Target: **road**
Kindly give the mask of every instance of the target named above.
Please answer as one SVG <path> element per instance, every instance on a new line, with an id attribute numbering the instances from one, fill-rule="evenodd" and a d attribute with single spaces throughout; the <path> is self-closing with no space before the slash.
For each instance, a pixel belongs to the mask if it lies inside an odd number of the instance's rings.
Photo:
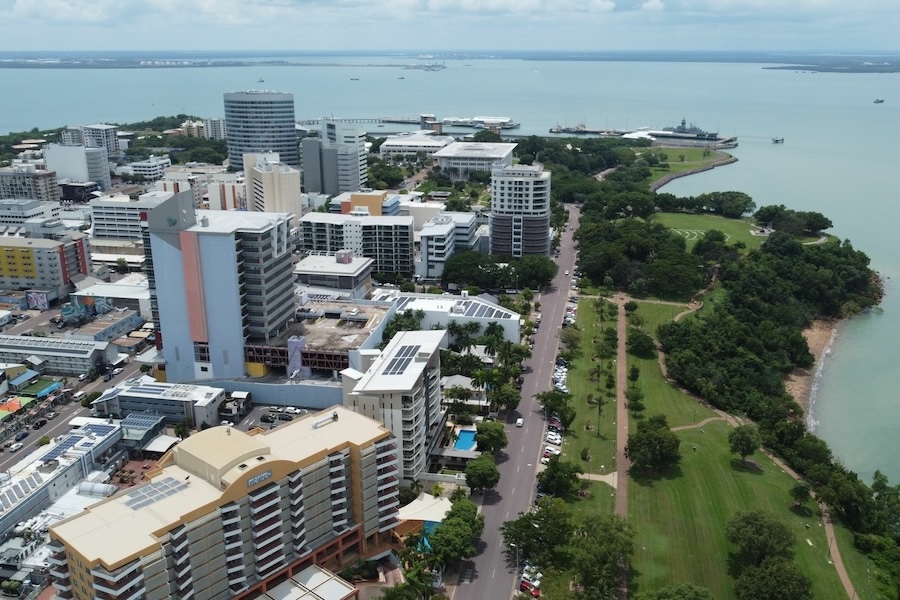
<path id="1" fill-rule="evenodd" d="M 535 336 L 532 357 L 524 363 L 533 370 L 524 375 L 521 403 L 518 408 L 506 417 L 509 444 L 504 454 L 497 457 L 501 478 L 496 490 L 486 493 L 482 503 L 485 527 L 478 553 L 472 560 L 462 562 L 458 584 L 453 595 L 453 600 L 477 600 L 510 598 L 516 591 L 517 577 L 515 558 L 508 561 L 499 531 L 504 522 L 513 519 L 531 506 L 535 495 L 535 475 L 543 447 L 545 424 L 540 404 L 534 398 L 535 394 L 551 389 L 551 383 L 558 347 L 559 333 L 564 317 L 566 299 L 571 293 L 575 259 L 575 248 L 573 234 L 580 217 L 579 208 L 569 207 L 569 228 L 562 233 L 557 273 L 550 287 L 536 299 L 541 305 L 542 323 Z M 521 428 L 513 426 L 518 417 L 524 418 L 525 425 Z"/>

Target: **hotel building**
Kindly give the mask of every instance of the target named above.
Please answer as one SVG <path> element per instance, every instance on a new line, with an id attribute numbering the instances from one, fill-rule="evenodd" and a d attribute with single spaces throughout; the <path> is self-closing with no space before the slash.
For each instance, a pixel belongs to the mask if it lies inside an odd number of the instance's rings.
<path id="1" fill-rule="evenodd" d="M 374 259 L 374 272 L 411 274 L 414 270 L 414 241 L 413 218 L 400 216 L 369 216 L 367 212 L 360 214 L 339 214 L 312 212 L 303 216 L 299 224 L 299 248 L 305 253 L 334 253 L 344 249 L 353 250 L 356 255 Z"/>
<path id="2" fill-rule="evenodd" d="M 490 218 L 491 254 L 518 257 L 526 255 L 549 255 L 551 246 L 550 231 L 550 218 L 551 174 L 539 165 L 518 165 L 514 166 L 496 166 L 491 172 L 491 207 Z"/>
<path id="3" fill-rule="evenodd" d="M 58 598 L 81 600 L 148 600 L 252 598 L 314 564 L 339 567 L 358 557 L 373 557 L 384 551 L 392 529 L 398 522 L 398 444 L 390 432 L 375 421 L 336 405 L 261 434 L 258 430 L 249 434 L 225 426 L 213 427 L 188 437 L 163 456 L 157 467 L 145 473 L 150 482 L 106 500 L 50 528 L 50 571 Z"/>

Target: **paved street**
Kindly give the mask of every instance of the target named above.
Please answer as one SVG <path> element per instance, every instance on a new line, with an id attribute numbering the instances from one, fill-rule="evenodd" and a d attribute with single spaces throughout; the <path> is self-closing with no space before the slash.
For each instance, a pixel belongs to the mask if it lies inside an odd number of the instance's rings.
<path id="1" fill-rule="evenodd" d="M 534 398 L 535 394 L 551 389 L 551 382 L 558 346 L 558 335 L 562 325 L 567 297 L 571 294 L 575 257 L 575 245 L 572 237 L 580 216 L 578 208 L 570 207 L 569 228 L 562 233 L 558 273 L 549 289 L 535 299 L 541 303 L 542 324 L 537 332 L 532 356 L 525 364 L 533 369 L 525 375 L 519 409 L 506 417 L 509 444 L 504 454 L 498 456 L 498 465 L 501 475 L 497 490 L 487 493 L 483 500 L 482 512 L 485 518 L 485 527 L 478 553 L 474 558 L 461 566 L 459 583 L 453 596 L 454 600 L 476 600 L 509 598 L 515 591 L 516 579 L 515 559 L 508 562 L 499 532 L 501 525 L 529 508 L 535 495 L 535 474 L 542 450 L 545 425 L 540 405 Z M 523 428 L 515 428 L 514 422 L 520 415 L 526 421 Z"/>

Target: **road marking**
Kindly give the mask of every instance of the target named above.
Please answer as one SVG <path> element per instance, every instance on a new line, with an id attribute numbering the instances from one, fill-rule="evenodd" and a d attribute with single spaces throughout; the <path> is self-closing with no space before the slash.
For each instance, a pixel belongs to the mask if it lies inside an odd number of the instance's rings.
<path id="1" fill-rule="evenodd" d="M 513 487 L 510 493 L 512 497 L 515 493 L 515 487 Z"/>

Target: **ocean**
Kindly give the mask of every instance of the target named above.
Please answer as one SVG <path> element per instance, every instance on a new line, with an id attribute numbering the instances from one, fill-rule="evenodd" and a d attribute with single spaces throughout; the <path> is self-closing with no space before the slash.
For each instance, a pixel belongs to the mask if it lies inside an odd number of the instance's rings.
<path id="1" fill-rule="evenodd" d="M 797 210 L 818 210 L 833 220 L 833 232 L 868 254 L 885 281 L 887 294 L 880 309 L 842 323 L 817 377 L 810 418 L 811 425 L 830 445 L 843 464 L 867 479 L 879 468 L 896 484 L 900 479 L 896 434 L 900 420 L 894 396 L 900 384 L 900 371 L 892 363 L 900 354 L 900 301 L 896 284 L 900 277 L 898 184 L 892 174 L 900 135 L 900 74 L 831 74 L 765 69 L 763 64 L 721 63 L 542 61 L 499 59 L 446 60 L 444 71 L 402 69 L 415 58 L 345 57 L 290 58 L 329 66 L 268 66 L 197 68 L 90 69 L 0 69 L 4 92 L 0 97 L 0 132 L 99 122 L 131 122 L 181 113 L 207 117 L 223 116 L 222 93 L 250 89 L 267 89 L 294 93 L 297 120 L 328 116 L 348 118 L 413 117 L 426 112 L 442 117 L 507 116 L 522 124 L 517 134 L 545 134 L 551 126 L 584 124 L 593 128 L 658 128 L 677 124 L 683 118 L 705 129 L 739 137 L 738 163 L 672 182 L 663 190 L 684 196 L 717 190 L 741 190 L 751 195 L 758 205 L 780 203 Z M 404 128 L 394 125 L 372 126 L 372 135 Z M 784 138 L 784 144 L 771 144 L 775 136 Z M 873 104 L 875 97 L 885 98 L 885 104 Z"/>

